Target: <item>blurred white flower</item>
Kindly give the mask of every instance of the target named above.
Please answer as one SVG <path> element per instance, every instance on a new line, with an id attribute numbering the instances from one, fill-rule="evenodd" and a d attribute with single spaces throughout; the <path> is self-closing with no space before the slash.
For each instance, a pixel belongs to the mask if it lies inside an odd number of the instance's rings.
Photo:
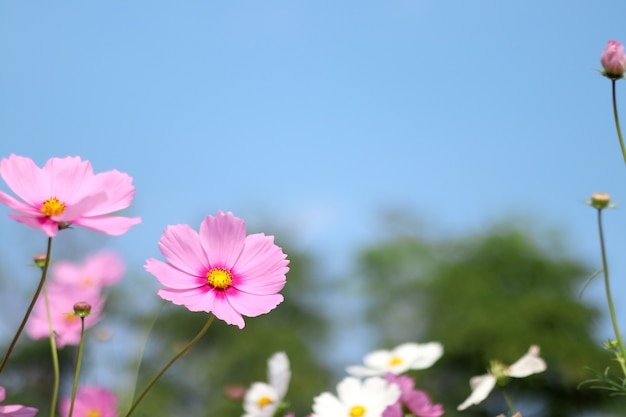
<path id="1" fill-rule="evenodd" d="M 353 377 L 345 377 L 337 386 L 338 397 L 326 392 L 321 394 L 314 399 L 313 410 L 311 417 L 381 417 L 388 406 L 394 404 L 399 398 L 401 394 L 400 389 L 397 384 L 391 384 L 384 379 L 379 377 L 372 377 L 362 381 Z"/>
<path id="2" fill-rule="evenodd" d="M 268 383 L 260 382 L 254 382 L 246 392 L 244 398 L 244 413 L 243 417 L 269 417 L 273 416 L 277 408 L 285 397 L 291 377 L 290 365 L 287 355 L 283 352 L 277 352 L 268 361 Z"/>
<path id="3" fill-rule="evenodd" d="M 367 354 L 364 358 L 364 362 L 365 366 L 356 365 L 347 367 L 346 371 L 353 376 L 362 377 L 383 375 L 389 372 L 398 375 L 412 369 L 426 369 L 433 365 L 443 354 L 443 346 L 437 342 L 424 343 L 426 344 L 408 343 L 402 344 L 390 351 L 384 350 L 378 350 Z"/>
<path id="4" fill-rule="evenodd" d="M 510 366 L 506 366 L 499 362 L 495 361 L 492 362 L 490 372 L 487 374 L 471 377 L 470 382 L 472 392 L 468 398 L 461 404 L 457 408 L 457 410 L 463 410 L 472 405 L 478 404 L 484 400 L 494 388 L 498 380 L 507 377 L 523 378 L 533 374 L 543 372 L 546 368 L 546 363 L 539 355 L 540 348 L 536 345 L 531 345 L 529 351 L 522 357 Z"/>

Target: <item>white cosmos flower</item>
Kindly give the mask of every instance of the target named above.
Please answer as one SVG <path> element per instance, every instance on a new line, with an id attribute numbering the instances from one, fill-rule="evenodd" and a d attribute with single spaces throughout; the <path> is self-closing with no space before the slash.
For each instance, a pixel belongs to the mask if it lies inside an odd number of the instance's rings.
<path id="1" fill-rule="evenodd" d="M 287 355 L 283 352 L 277 352 L 268 361 L 268 383 L 260 382 L 253 383 L 244 396 L 244 407 L 245 413 L 242 417 L 272 417 L 277 408 L 285 397 L 291 376 L 290 365 Z"/>
<path id="2" fill-rule="evenodd" d="M 522 378 L 534 374 L 542 372 L 546 369 L 546 363 L 539 355 L 540 348 L 536 345 L 531 345 L 529 351 L 517 361 L 508 367 L 496 361 L 492 362 L 490 373 L 472 377 L 470 381 L 472 392 L 468 398 L 461 404 L 457 408 L 457 410 L 463 410 L 472 405 L 475 405 L 483 401 L 489 394 L 495 386 L 499 378 L 508 377 Z"/>
<path id="3" fill-rule="evenodd" d="M 394 404 L 400 397 L 401 393 L 397 384 L 391 384 L 384 379 L 379 377 L 371 377 L 363 381 L 353 377 L 345 377 L 337 386 L 337 396 L 327 392 L 321 394 L 314 399 L 313 410 L 311 417 L 382 417 L 383 413 L 389 405 Z"/>
<path id="4" fill-rule="evenodd" d="M 356 365 L 347 367 L 346 371 L 353 376 L 362 377 L 383 375 L 389 372 L 398 375 L 403 373 L 411 369 L 426 369 L 433 365 L 443 354 L 443 346 L 437 342 L 424 343 L 426 344 L 408 343 L 402 344 L 390 351 L 384 350 L 379 350 L 371 352 L 364 357 L 364 362 L 365 366 Z"/>

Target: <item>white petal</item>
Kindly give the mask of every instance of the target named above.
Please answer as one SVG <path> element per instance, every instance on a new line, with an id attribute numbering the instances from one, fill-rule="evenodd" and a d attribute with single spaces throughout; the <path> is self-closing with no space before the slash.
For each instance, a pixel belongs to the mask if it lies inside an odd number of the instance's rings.
<path id="1" fill-rule="evenodd" d="M 546 367 L 545 361 L 539 357 L 539 347 L 536 345 L 531 345 L 529 351 L 521 358 L 505 370 L 504 374 L 511 377 L 522 378 L 534 374 L 545 371 Z"/>
<path id="2" fill-rule="evenodd" d="M 278 395 L 278 400 L 280 401 L 285 397 L 291 377 L 290 364 L 287 355 L 283 352 L 276 352 L 268 361 L 268 382 L 275 388 Z"/>
<path id="3" fill-rule="evenodd" d="M 475 376 L 470 379 L 470 385 L 473 391 L 467 399 L 461 404 L 456 409 L 460 411 L 465 409 L 472 405 L 478 404 L 484 400 L 489 394 L 493 389 L 496 383 L 496 379 L 493 375 L 485 374 L 486 375 Z"/>

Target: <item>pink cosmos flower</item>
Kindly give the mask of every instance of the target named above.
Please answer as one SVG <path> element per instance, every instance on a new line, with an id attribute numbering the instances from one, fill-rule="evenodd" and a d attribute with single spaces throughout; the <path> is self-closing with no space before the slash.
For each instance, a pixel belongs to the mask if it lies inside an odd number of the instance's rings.
<path id="1" fill-rule="evenodd" d="M 617 79 L 622 77 L 626 69 L 626 55 L 624 52 L 624 47 L 620 42 L 613 40 L 609 40 L 600 58 L 604 71 L 604 75 L 612 79 Z"/>
<path id="2" fill-rule="evenodd" d="M 93 288 L 98 289 L 116 284 L 121 280 L 125 271 L 125 264 L 122 258 L 114 252 L 105 251 L 101 251 L 88 256 L 81 264 L 77 264 L 67 261 L 59 261 L 51 266 L 52 281 L 56 282 L 76 286 L 83 288 Z"/>
<path id="3" fill-rule="evenodd" d="M 118 417 L 118 399 L 116 395 L 110 391 L 102 387 L 96 386 L 85 386 L 77 390 L 76 395 L 73 412 L 73 417 Z M 71 397 L 67 397 L 59 402 L 59 410 L 62 417 L 68 417 L 71 403 Z"/>
<path id="4" fill-rule="evenodd" d="M 426 392 L 414 389 L 414 380 L 407 375 L 397 376 L 392 373 L 387 373 L 385 377 L 388 382 L 395 384 L 400 388 L 401 395 L 398 401 L 387 408 L 383 414 L 383 417 L 402 417 L 406 414 L 403 411 L 403 406 L 413 414 L 418 417 L 438 417 L 444 414 L 444 410 L 442 404 L 432 404 L 431 400 Z"/>
<path id="5" fill-rule="evenodd" d="M 0 408 L 0 417 L 31 417 L 37 415 L 38 409 L 21 405 L 2 405 Z M 0 402 L 4 401 L 6 396 L 6 392 L 4 387 L 0 386 Z"/>
<path id="6" fill-rule="evenodd" d="M 85 290 L 79 287 L 57 283 L 49 283 L 47 287 L 47 294 L 51 320 L 56 342 L 58 348 L 62 348 L 66 345 L 76 345 L 80 342 L 81 324 L 81 319 L 74 315 L 74 304 L 83 301 L 91 304 L 91 313 L 85 319 L 85 328 L 92 326 L 100 319 L 105 297 L 93 288 Z M 44 297 L 39 297 L 26 327 L 27 334 L 34 340 L 49 338 L 49 327 Z"/>
<path id="7" fill-rule="evenodd" d="M 135 192 L 131 177 L 116 170 L 94 174 L 90 161 L 82 161 L 80 157 L 50 158 L 41 169 L 29 158 L 13 155 L 0 160 L 0 175 L 11 189 L 22 201 L 0 191 L 0 202 L 20 214 L 9 214 L 10 217 L 31 227 L 42 230 L 47 236 L 52 237 L 60 230 L 73 224 L 111 235 L 121 235 L 142 220 L 138 217 L 132 218 L 107 215 L 110 213 L 127 208 L 133 200 Z"/>
<path id="8" fill-rule="evenodd" d="M 274 244 L 273 236 L 267 236 L 261 233 L 246 236 L 245 222 L 229 212 L 225 213 L 218 211 L 216 216 L 207 216 L 201 224 L 199 234 L 188 225 L 167 226 L 159 242 L 161 252 L 168 262 L 148 259 L 145 266 L 146 270 L 153 274 L 165 288 L 158 291 L 159 296 L 178 305 L 183 305 L 191 311 L 212 312 L 217 318 L 241 328 L 245 325 L 242 315 L 253 317 L 269 312 L 283 301 L 283 296 L 277 293 L 285 286 L 288 261 L 281 248 Z"/>

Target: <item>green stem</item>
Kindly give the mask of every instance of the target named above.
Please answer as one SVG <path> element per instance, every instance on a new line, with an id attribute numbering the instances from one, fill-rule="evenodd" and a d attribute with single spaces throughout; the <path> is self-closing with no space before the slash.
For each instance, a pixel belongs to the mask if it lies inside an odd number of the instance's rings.
<path id="1" fill-rule="evenodd" d="M 624 361 L 626 357 L 626 351 L 617 321 L 610 286 L 609 272 L 604 239 L 602 221 L 602 209 L 598 209 L 598 225 L 602 260 L 604 279 L 607 301 L 608 306 L 613 327 L 618 345 L 621 361 L 619 360 L 624 375 L 626 378 L 626 365 Z"/>
<path id="2" fill-rule="evenodd" d="M 155 384 L 158 380 L 169 368 L 173 363 L 183 355 L 196 343 L 197 343 L 206 332 L 208 330 L 214 319 L 214 315 L 211 314 L 206 324 L 194 338 L 177 354 L 166 364 L 160 372 L 156 374 L 154 378 L 152 379 L 144 390 L 135 401 L 125 416 L 125 417 L 129 417 L 146 395 L 149 391 Z"/>
<path id="3" fill-rule="evenodd" d="M 502 387 L 501 390 L 503 394 L 505 401 L 509 410 L 509 415 L 512 416 L 514 415 L 515 411 L 514 405 L 508 393 L 504 387 Z"/>
<path id="4" fill-rule="evenodd" d="M 626 147 L 625 147 L 621 131 L 618 114 L 617 108 L 616 95 L 616 80 L 612 79 L 612 98 L 614 118 L 621 149 L 625 163 L 626 163 Z"/>
<path id="5" fill-rule="evenodd" d="M 44 265 L 42 269 L 42 275 L 39 284 L 30 304 L 24 317 L 5 355 L 3 360 L 0 364 L 0 374 L 5 366 L 25 326 L 37 300 L 45 282 L 46 277 L 50 261 L 51 248 L 52 244 L 52 238 L 48 237 L 46 257 Z"/>
<path id="6" fill-rule="evenodd" d="M 74 406 L 79 376 L 81 364 L 84 342 L 85 320 L 84 316 L 81 316 L 81 332 L 77 358 L 75 373 L 72 391 L 70 404 L 69 417 L 72 417 Z"/>
<path id="7" fill-rule="evenodd" d="M 52 398 L 51 403 L 50 417 L 54 417 L 55 415 L 56 405 L 58 400 L 58 396 L 60 379 L 60 374 L 58 356 L 51 317 L 49 303 L 45 286 L 43 287 L 43 293 L 49 330 L 49 338 L 51 349 L 52 359 L 54 374 L 54 381 Z"/>

